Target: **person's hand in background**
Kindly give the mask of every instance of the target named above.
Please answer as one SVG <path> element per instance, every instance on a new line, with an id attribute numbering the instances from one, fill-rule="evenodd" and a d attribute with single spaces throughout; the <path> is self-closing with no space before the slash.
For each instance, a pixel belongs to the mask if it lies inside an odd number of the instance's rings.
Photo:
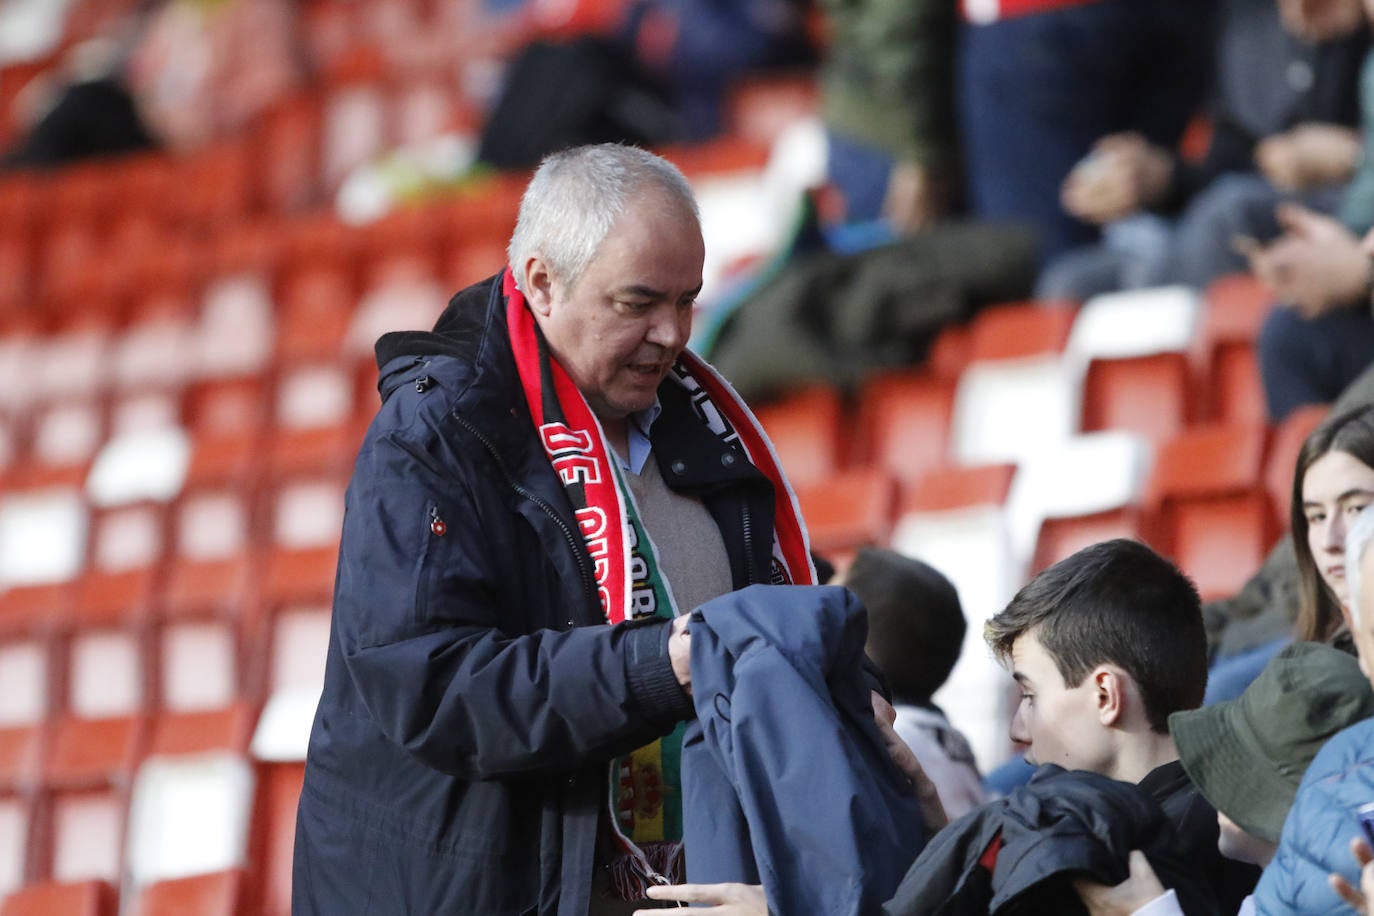
<path id="1" fill-rule="evenodd" d="M 1357 132 L 1350 128 L 1329 124 L 1312 123 L 1298 125 L 1287 131 L 1267 137 L 1255 147 L 1255 162 L 1259 170 L 1275 187 L 1285 191 L 1299 191 L 1347 180 L 1354 171 L 1360 156 L 1362 146 Z"/>
<path id="2" fill-rule="evenodd" d="M 1313 318 L 1337 308 L 1358 304 L 1367 296 L 1370 262 L 1360 240 L 1336 219 L 1295 204 L 1283 204 L 1276 213 L 1285 233 L 1271 244 L 1253 249 L 1248 255 L 1252 271 L 1279 299 L 1292 304 L 1307 318 Z"/>
<path id="3" fill-rule="evenodd" d="M 1173 177 L 1173 160 L 1167 151 L 1152 145 L 1138 133 L 1122 133 L 1106 136 L 1095 144 L 1091 154 L 1074 167 L 1061 187 L 1061 203 L 1068 213 L 1088 222 L 1105 224 L 1147 209 L 1159 203 L 1167 196 Z"/>

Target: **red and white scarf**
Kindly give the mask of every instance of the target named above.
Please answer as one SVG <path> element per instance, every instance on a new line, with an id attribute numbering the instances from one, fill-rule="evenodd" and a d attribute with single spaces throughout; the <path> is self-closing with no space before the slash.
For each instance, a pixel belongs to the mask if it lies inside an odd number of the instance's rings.
<path id="1" fill-rule="evenodd" d="M 601 425 L 565 369 L 554 360 L 509 270 L 503 276 L 509 333 L 518 373 L 536 431 L 571 503 L 584 545 L 591 558 L 603 615 L 610 625 L 645 616 L 673 617 L 678 613 L 632 495 L 608 446 Z M 807 534 L 793 492 L 785 479 L 773 448 L 750 410 L 717 371 L 685 349 L 668 377 L 688 391 L 698 419 L 724 442 L 732 444 L 774 484 L 774 506 L 771 581 L 776 584 L 815 584 Z M 674 733 L 613 762 L 610 774 L 610 817 L 619 845 L 641 881 L 662 881 L 662 873 L 672 870 L 681 848 L 681 798 L 677 764 L 682 732 L 681 725 Z M 625 886 L 627 897 L 642 896 L 642 887 Z M 617 884 L 626 884 L 623 868 Z"/>

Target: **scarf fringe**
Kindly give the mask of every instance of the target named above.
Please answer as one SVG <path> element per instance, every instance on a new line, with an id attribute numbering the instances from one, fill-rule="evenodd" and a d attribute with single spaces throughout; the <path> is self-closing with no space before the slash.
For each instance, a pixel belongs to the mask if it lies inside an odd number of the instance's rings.
<path id="1" fill-rule="evenodd" d="M 644 899 L 646 888 L 652 879 L 643 874 L 641 865 L 631 854 L 617 853 L 610 864 L 610 888 L 616 899 L 624 901 L 635 901 Z M 681 884 L 685 878 L 684 848 L 682 842 L 657 842 L 640 845 L 640 849 L 652 870 L 674 884 Z"/>

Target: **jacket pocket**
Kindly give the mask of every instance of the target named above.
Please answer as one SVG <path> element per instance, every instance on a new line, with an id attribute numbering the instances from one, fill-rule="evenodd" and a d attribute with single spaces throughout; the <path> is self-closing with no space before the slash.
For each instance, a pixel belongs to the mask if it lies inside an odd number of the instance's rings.
<path id="1" fill-rule="evenodd" d="M 425 503 L 425 513 L 418 523 L 422 527 L 421 548 L 417 556 L 414 578 L 414 599 L 413 604 L 416 622 L 429 621 L 432 596 L 439 587 L 445 552 L 441 545 L 454 535 L 449 530 L 448 516 L 437 501 L 430 500 Z"/>

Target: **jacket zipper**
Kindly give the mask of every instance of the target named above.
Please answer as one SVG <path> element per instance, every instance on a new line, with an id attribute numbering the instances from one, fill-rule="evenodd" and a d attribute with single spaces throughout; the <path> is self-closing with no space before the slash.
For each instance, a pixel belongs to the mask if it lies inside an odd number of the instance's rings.
<path id="1" fill-rule="evenodd" d="M 742 504 L 742 533 L 744 545 L 744 552 L 746 571 L 746 584 L 755 584 L 752 561 L 753 552 L 752 543 L 752 522 L 747 495 Z"/>
<path id="2" fill-rule="evenodd" d="M 541 497 L 516 481 L 506 467 L 499 453 L 489 439 L 472 424 L 460 415 L 453 413 L 453 418 L 483 445 L 493 459 L 509 485 L 518 495 L 536 505 L 557 525 L 575 558 L 585 595 L 599 605 L 599 599 L 595 584 L 594 574 L 589 565 L 582 542 L 559 514 L 556 508 Z"/>

